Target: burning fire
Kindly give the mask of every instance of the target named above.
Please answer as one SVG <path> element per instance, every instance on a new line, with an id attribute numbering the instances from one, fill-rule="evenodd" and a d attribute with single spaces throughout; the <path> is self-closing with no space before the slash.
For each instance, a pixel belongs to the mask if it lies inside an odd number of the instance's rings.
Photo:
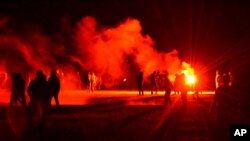
<path id="1" fill-rule="evenodd" d="M 191 75 L 186 73 L 187 74 L 185 74 L 187 79 L 186 82 L 187 83 L 191 85 L 194 85 L 196 81 L 196 76 L 195 75 Z"/>
<path id="2" fill-rule="evenodd" d="M 194 69 L 190 66 L 191 65 L 185 62 L 184 63 L 183 61 L 182 66 L 184 69 L 183 68 L 182 73 L 184 73 L 186 78 L 186 84 L 191 85 L 192 86 L 193 84 L 194 86 L 197 80 L 196 76 L 194 72 Z"/>

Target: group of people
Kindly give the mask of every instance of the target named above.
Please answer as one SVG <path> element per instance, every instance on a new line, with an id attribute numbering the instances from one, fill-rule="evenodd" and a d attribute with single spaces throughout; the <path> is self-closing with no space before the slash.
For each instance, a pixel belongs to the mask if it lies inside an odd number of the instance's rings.
<path id="1" fill-rule="evenodd" d="M 165 71 L 162 73 L 159 72 L 159 70 L 155 71 L 152 72 L 154 73 L 151 73 L 149 77 L 151 90 L 151 95 L 156 94 L 157 94 L 158 90 L 165 90 L 166 86 L 166 82 L 167 83 L 169 82 L 168 73 L 169 72 Z M 173 85 L 172 88 L 173 90 Z M 172 83 L 171 84 L 172 86 Z"/>
<path id="2" fill-rule="evenodd" d="M 174 87 L 171 81 L 170 81 L 168 72 L 166 71 L 160 76 L 159 73 L 156 72 L 158 71 L 154 71 L 149 77 L 150 79 L 150 83 L 151 95 L 155 94 L 153 93 L 157 94 L 158 88 L 159 90 L 158 83 L 159 77 L 161 77 L 161 84 L 164 89 L 165 93 L 164 97 L 165 99 L 166 104 L 170 104 L 171 103 L 171 99 L 170 96 L 173 89 L 174 91 Z M 185 105 L 186 101 L 186 100 L 188 88 L 185 83 L 184 84 L 186 78 L 184 74 L 181 74 L 178 79 L 178 81 L 180 81 L 184 83 L 179 83 L 178 90 L 180 90 L 182 99 Z M 140 71 L 137 78 L 137 82 L 139 93 L 139 95 L 143 95 L 144 94 L 143 91 L 143 73 L 144 72 Z M 180 79 L 182 80 L 179 80 Z"/>
<path id="3" fill-rule="evenodd" d="M 13 73 L 12 76 L 12 85 L 11 92 L 10 107 L 12 107 L 18 102 L 20 102 L 28 112 L 28 116 L 30 123 L 31 121 L 31 126 L 34 126 L 33 121 L 39 119 L 39 124 L 36 125 L 39 126 L 43 126 L 43 123 L 46 115 L 51 105 L 51 101 L 53 97 L 55 100 L 56 106 L 59 107 L 59 101 L 58 97 L 60 89 L 60 79 L 59 79 L 55 70 L 52 70 L 50 76 L 47 81 L 46 76 L 41 69 L 36 72 L 36 77 L 28 84 L 27 91 L 29 98 L 30 99 L 28 104 L 26 104 L 25 91 L 25 82 L 23 78 L 22 77 L 21 73 Z"/>
<path id="4" fill-rule="evenodd" d="M 94 72 L 93 71 L 89 71 L 88 74 L 88 78 L 87 76 L 88 79 L 87 86 L 90 92 L 94 92 L 94 90 L 100 90 L 101 88 L 101 84 L 102 82 L 100 77 L 96 76 Z"/>

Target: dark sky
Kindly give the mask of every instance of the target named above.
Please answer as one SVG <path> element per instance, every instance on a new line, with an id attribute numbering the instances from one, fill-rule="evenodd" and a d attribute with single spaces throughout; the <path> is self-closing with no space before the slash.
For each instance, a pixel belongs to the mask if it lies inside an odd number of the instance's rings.
<path id="1" fill-rule="evenodd" d="M 155 47 L 160 51 L 169 51 L 173 49 L 177 49 L 183 59 L 191 63 L 209 67 L 214 68 L 223 62 L 236 63 L 231 60 L 246 59 L 250 42 L 250 4 L 241 2 L 238 0 L 167 0 L 163 1 L 157 0 L 128 0 L 124 1 L 112 0 L 62 0 L 58 1 L 46 0 L 1 0 L 0 9 L 0 16 L 9 16 L 14 21 L 12 26 L 18 30 L 27 25 L 36 25 L 40 27 L 45 34 L 52 34 L 60 31 L 59 27 L 62 17 L 68 17 L 73 27 L 83 16 L 90 15 L 96 17 L 98 23 L 103 26 L 114 26 L 128 17 L 132 17 L 140 20 L 143 27 L 144 34 L 149 34 L 155 42 Z"/>

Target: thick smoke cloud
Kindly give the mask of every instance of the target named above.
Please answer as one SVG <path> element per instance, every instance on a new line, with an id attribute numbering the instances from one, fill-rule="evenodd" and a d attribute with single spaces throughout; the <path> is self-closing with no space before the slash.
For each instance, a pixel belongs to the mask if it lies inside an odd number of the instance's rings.
<path id="1" fill-rule="evenodd" d="M 165 71 L 166 70 L 173 75 L 180 72 L 182 68 L 181 60 L 178 57 L 178 52 L 174 50 L 170 52 L 158 52 L 154 47 L 154 42 L 149 35 L 142 34 L 142 28 L 139 21 L 137 19 L 129 18 L 119 24 L 115 27 L 105 27 L 98 25 L 98 24 L 94 17 L 87 16 L 77 23 L 76 27 L 68 31 L 71 31 L 66 36 L 61 33 L 57 33 L 53 35 L 43 35 L 40 28 L 27 28 L 28 32 L 22 33 L 17 33 L 8 27 L 8 19 L 7 17 L 0 19 L 0 69 L 9 73 L 16 72 L 22 72 L 27 80 L 32 78 L 37 69 L 43 69 L 48 76 L 51 69 L 57 69 L 60 76 L 66 88 L 79 88 L 84 72 L 91 70 L 95 72 L 97 76 L 101 77 L 105 86 L 109 87 L 114 85 L 125 77 L 133 77 L 138 71 L 142 70 L 146 77 L 155 70 Z"/>
<path id="2" fill-rule="evenodd" d="M 84 67 L 95 71 L 100 75 L 107 75 L 114 79 L 120 79 L 133 71 L 143 70 L 146 76 L 153 72 L 154 70 L 158 70 L 162 71 L 166 70 L 172 74 L 174 74 L 181 70 L 181 62 L 178 56 L 178 52 L 174 50 L 168 53 L 160 53 L 154 49 L 154 43 L 150 36 L 142 34 L 142 28 L 139 21 L 135 19 L 129 18 L 120 24 L 116 27 L 108 28 L 99 28 L 99 27 L 94 17 L 84 17 L 82 21 L 78 23 L 77 28 L 76 39 L 79 51 L 79 55 L 81 58 L 81 60 L 86 60 L 86 63 L 84 63 Z M 132 64 L 134 63 L 138 66 L 134 70 L 130 70 L 131 68 L 128 63 L 128 58 L 132 56 Z"/>
<path id="3" fill-rule="evenodd" d="M 32 28 L 24 33 L 16 32 L 12 29 L 8 27 L 8 22 L 4 17 L 4 22 L 0 22 L 5 24 L 1 24 L 0 31 L 1 31 L 0 36 L 0 61 L 1 73 L 7 72 L 9 76 L 14 72 L 21 72 L 28 83 L 34 76 L 36 70 L 41 69 L 48 75 L 51 70 L 54 69 L 61 70 L 65 68 L 71 68 L 67 67 L 70 61 L 64 61 L 70 56 L 66 54 L 67 48 L 60 42 L 62 41 L 57 41 L 55 37 L 51 36 L 46 36 L 42 34 L 39 28 Z"/>

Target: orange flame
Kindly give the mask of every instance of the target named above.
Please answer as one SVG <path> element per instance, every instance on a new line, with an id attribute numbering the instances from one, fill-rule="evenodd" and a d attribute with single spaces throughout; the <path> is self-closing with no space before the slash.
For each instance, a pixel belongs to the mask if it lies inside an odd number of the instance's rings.
<path id="1" fill-rule="evenodd" d="M 189 85 L 194 85 L 195 84 L 197 80 L 196 76 L 194 72 L 194 70 L 191 66 L 191 65 L 185 62 L 182 62 L 182 69 L 183 67 L 182 73 L 184 73 L 186 77 L 186 83 Z"/>

